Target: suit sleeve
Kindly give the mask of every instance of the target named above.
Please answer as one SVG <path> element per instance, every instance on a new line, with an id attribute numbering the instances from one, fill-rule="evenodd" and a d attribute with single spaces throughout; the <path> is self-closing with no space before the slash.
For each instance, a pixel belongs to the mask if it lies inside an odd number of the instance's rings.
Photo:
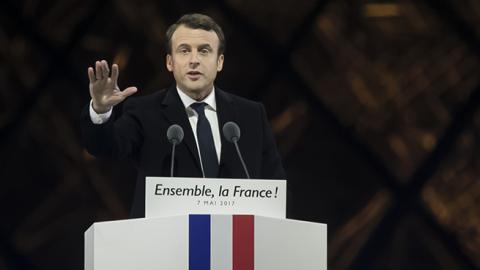
<path id="1" fill-rule="evenodd" d="M 115 106 L 112 116 L 104 124 L 95 124 L 91 121 L 89 113 L 89 105 L 84 108 L 81 115 L 81 125 L 82 141 L 84 146 L 89 153 L 97 157 L 105 157 L 121 159 L 135 159 L 142 141 L 142 128 L 133 102 L 128 102 L 124 102 L 122 110 L 119 106 Z"/>
<path id="2" fill-rule="evenodd" d="M 286 174 L 282 165 L 281 158 L 278 152 L 275 140 L 267 118 L 264 106 L 260 104 L 260 108 L 262 120 L 263 134 L 262 164 L 261 178 L 266 179 L 286 179 Z"/>

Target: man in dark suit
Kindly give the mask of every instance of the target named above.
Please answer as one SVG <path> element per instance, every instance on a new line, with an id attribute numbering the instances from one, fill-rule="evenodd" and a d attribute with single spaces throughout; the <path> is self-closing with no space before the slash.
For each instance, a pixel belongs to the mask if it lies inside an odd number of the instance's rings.
<path id="1" fill-rule="evenodd" d="M 262 105 L 225 92 L 214 86 L 214 81 L 218 72 L 222 71 L 224 59 L 225 40 L 222 30 L 210 17 L 199 14 L 189 14 L 182 17 L 167 30 L 168 41 L 166 63 L 167 69 L 172 72 L 176 82 L 174 86 L 147 96 L 129 99 L 124 104 L 121 114 L 115 106 L 137 91 L 136 87 L 130 87 L 122 91 L 117 86 L 118 66 L 113 64 L 111 72 L 107 61 L 97 61 L 94 68 L 89 68 L 91 102 L 82 113 L 82 135 L 86 149 L 94 155 L 130 159 L 137 168 L 138 174 L 131 217 L 144 217 L 145 176 L 170 176 L 171 145 L 167 139 L 166 132 L 170 125 L 177 124 L 183 128 L 185 135 L 183 142 L 176 149 L 174 175 L 180 177 L 245 178 L 246 176 L 233 144 L 229 143 L 220 133 L 225 122 L 234 121 L 243 130 L 239 146 L 251 177 L 255 179 L 282 179 L 286 178 L 271 130 L 268 125 L 266 114 Z"/>

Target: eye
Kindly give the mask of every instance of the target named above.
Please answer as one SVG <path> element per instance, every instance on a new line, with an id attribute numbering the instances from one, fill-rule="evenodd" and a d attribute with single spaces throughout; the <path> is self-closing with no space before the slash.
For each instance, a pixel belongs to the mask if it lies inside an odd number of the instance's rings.
<path id="1" fill-rule="evenodd" d="M 177 51 L 179 54 L 186 55 L 190 52 L 188 48 L 184 47 L 181 47 L 177 49 Z"/>
<path id="2" fill-rule="evenodd" d="M 209 53 L 210 51 L 208 49 L 204 48 L 205 49 L 201 49 L 200 52 L 201 54 L 205 55 Z"/>

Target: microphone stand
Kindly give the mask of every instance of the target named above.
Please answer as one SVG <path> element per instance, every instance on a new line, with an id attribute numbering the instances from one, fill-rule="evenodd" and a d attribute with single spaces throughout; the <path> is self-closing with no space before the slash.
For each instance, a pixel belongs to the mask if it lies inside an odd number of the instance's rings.
<path id="1" fill-rule="evenodd" d="M 170 177 L 173 177 L 173 161 L 175 158 L 175 147 L 176 143 L 173 143 L 172 146 L 172 161 L 170 163 Z"/>
<path id="2" fill-rule="evenodd" d="M 171 170 L 170 177 L 173 177 L 174 171 L 174 162 L 175 150 L 176 142 L 175 140 L 172 144 L 172 149 L 171 164 Z"/>
<path id="3" fill-rule="evenodd" d="M 250 179 L 250 176 L 247 169 L 246 164 L 245 164 L 237 143 L 238 139 L 236 138 L 231 140 L 233 141 L 233 142 L 236 148 L 236 150 L 238 154 L 242 165 L 244 169 L 245 173 L 247 177 L 247 179 Z"/>

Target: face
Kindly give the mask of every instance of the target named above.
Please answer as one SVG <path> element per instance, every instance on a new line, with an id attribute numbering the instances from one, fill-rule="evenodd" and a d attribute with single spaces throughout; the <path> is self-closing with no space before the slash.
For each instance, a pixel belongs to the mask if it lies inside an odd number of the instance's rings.
<path id="1" fill-rule="evenodd" d="M 219 39 L 214 31 L 207 31 L 200 29 L 191 29 L 181 25 L 176 30 L 171 37 L 172 53 L 167 55 L 166 64 L 168 70 L 173 73 L 174 77 L 179 88 L 191 97 L 197 100 L 201 100 L 208 95 L 213 87 L 214 81 L 218 72 L 222 70 L 224 58 L 223 54 L 218 56 Z"/>

